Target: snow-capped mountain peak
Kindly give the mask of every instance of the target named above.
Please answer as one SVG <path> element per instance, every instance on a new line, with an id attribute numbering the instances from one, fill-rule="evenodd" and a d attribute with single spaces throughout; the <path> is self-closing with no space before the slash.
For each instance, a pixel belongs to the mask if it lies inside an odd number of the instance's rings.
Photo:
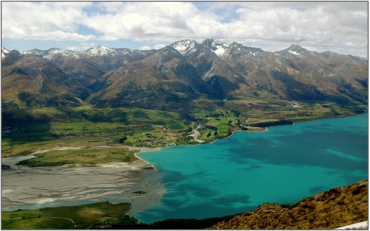
<path id="1" fill-rule="evenodd" d="M 49 59 L 53 57 L 55 55 L 60 55 L 68 57 L 80 58 L 79 54 L 76 52 L 68 50 L 65 50 L 57 48 L 54 48 L 49 50 L 42 56 L 45 58 Z"/>
<path id="2" fill-rule="evenodd" d="M 292 44 L 287 50 L 288 52 L 294 55 L 299 56 L 301 52 L 304 52 L 304 49 L 298 45 Z"/>
<path id="3" fill-rule="evenodd" d="M 187 39 L 188 40 L 184 40 L 176 42 L 172 44 L 171 43 L 171 47 L 178 51 L 180 53 L 184 56 L 188 55 L 196 51 L 196 45 L 197 45 L 196 41 Z"/>
<path id="4" fill-rule="evenodd" d="M 290 53 L 297 56 L 304 55 L 316 55 L 315 52 L 312 52 L 298 45 L 293 44 L 286 50 Z"/>
<path id="5" fill-rule="evenodd" d="M 300 46 L 295 44 L 293 44 L 287 49 L 290 50 L 295 51 L 299 50 L 303 50 L 305 49 Z"/>
<path id="6" fill-rule="evenodd" d="M 68 57 L 80 58 L 78 52 L 56 48 L 51 48 L 53 49 L 45 50 L 47 51 L 43 50 L 35 49 L 27 51 L 21 52 L 22 55 L 28 55 L 26 54 L 41 56 L 44 58 L 49 59 L 53 58 L 56 55 L 60 55 Z"/>
<path id="7" fill-rule="evenodd" d="M 86 54 L 92 56 L 97 56 L 112 55 L 116 55 L 117 53 L 117 51 L 113 49 L 103 45 L 101 45 L 95 48 L 91 48 L 86 51 Z"/>
<path id="8" fill-rule="evenodd" d="M 25 55 L 26 54 L 39 55 L 41 56 L 45 54 L 47 52 L 42 50 L 36 49 L 31 50 L 22 52 L 20 53 Z"/>
<path id="9" fill-rule="evenodd" d="M 5 47 L 2 47 L 2 59 L 5 58 L 5 54 L 9 53 L 9 49 L 8 51 Z"/>

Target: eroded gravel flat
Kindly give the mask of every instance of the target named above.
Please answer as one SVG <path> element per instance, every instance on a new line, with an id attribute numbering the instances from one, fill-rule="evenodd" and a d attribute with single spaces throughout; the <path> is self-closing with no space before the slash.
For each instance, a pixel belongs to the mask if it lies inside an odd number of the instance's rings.
<path id="1" fill-rule="evenodd" d="M 132 163 L 114 163 L 98 165 L 94 167 L 73 167 L 69 166 L 47 167 L 35 167 L 19 166 L 15 164 L 21 160 L 31 158 L 36 152 L 26 157 L 2 158 L 2 164 L 11 165 L 11 170 L 2 170 L 2 210 L 31 209 L 45 207 L 49 207 L 73 205 L 98 202 L 98 201 L 121 202 L 129 202 L 134 206 L 130 214 L 135 214 L 140 211 L 151 207 L 158 204 L 161 199 L 161 195 L 165 193 L 165 188 L 160 184 L 159 175 L 154 169 L 143 169 L 149 165 L 144 160 L 139 160 Z M 136 194 L 135 191 L 143 191 L 148 193 L 142 194 Z"/>

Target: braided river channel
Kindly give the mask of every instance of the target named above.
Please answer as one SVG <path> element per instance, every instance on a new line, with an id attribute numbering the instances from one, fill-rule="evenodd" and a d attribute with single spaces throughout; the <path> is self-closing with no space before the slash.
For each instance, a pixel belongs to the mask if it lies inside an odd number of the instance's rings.
<path id="1" fill-rule="evenodd" d="M 267 132 L 252 133 L 246 132 L 235 132 L 231 137 L 211 143 L 192 146 L 173 146 L 164 148 L 159 151 L 140 153 L 140 157 L 155 165 L 160 175 L 161 183 L 165 186 L 166 191 L 159 204 L 151 208 L 140 212 L 135 215 L 140 221 L 148 223 L 169 218 L 205 218 L 236 214 L 252 210 L 264 202 L 287 203 L 295 203 L 304 198 L 335 187 L 341 187 L 368 178 L 368 113 L 357 116 L 304 122 L 291 125 L 269 127 Z"/>

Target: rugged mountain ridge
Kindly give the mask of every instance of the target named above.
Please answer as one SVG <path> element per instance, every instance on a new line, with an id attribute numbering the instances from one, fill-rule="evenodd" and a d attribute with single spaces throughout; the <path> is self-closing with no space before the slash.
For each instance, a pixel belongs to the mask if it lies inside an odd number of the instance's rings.
<path id="1" fill-rule="evenodd" d="M 43 106 L 77 106 L 81 105 L 81 101 L 91 94 L 90 90 L 82 84 L 59 69 L 40 56 L 28 55 L 22 55 L 16 51 L 7 52 L 7 57 L 2 63 L 2 100 L 4 104 L 9 102 L 18 105 L 24 105 L 28 107 Z"/>
<path id="2" fill-rule="evenodd" d="M 115 70 L 109 72 L 101 77 L 100 81 L 103 85 L 100 91 L 90 96 L 87 101 L 95 105 L 103 107 L 117 107 L 121 106 L 125 107 L 130 106 L 160 109 L 166 109 L 168 107 L 174 107 L 179 108 L 193 100 L 202 96 L 212 97 L 217 95 L 214 89 L 202 80 L 197 71 L 187 60 L 171 47 L 167 47 L 142 60 L 131 62 Z"/>
<path id="3" fill-rule="evenodd" d="M 101 107 L 112 107 L 131 106 L 149 108 L 159 108 L 163 105 L 170 110 L 189 104 L 192 100 L 203 98 L 212 100 L 257 98 L 268 101 L 276 99 L 305 101 L 332 102 L 340 104 L 357 103 L 366 103 L 368 87 L 368 62 L 359 58 L 348 55 L 342 55 L 332 52 L 313 52 L 294 44 L 288 48 L 278 52 L 267 52 L 258 48 L 248 47 L 235 42 L 226 44 L 212 39 L 207 39 L 201 43 L 191 40 L 178 41 L 159 50 L 141 51 L 124 48 L 109 48 L 105 46 L 100 46 L 81 52 L 68 51 L 54 48 L 44 51 L 36 49 L 21 53 L 15 50 L 9 51 L 2 46 L 2 78 L 7 77 L 11 81 L 3 81 L 3 88 L 11 89 L 15 92 L 26 92 L 25 85 L 10 85 L 15 78 L 22 79 L 19 69 L 17 77 L 9 75 L 9 70 L 18 68 L 22 70 L 34 68 L 30 56 L 49 64 L 42 68 L 57 69 L 58 72 L 48 71 L 43 73 L 44 78 L 72 79 L 78 82 L 78 89 L 82 91 L 79 95 L 71 88 L 62 91 L 54 88 L 54 96 L 67 92 L 80 100 Z M 32 106 L 40 105 L 41 101 L 47 102 L 49 95 L 41 93 L 39 98 L 46 98 L 26 104 L 22 97 L 7 94 L 3 95 L 3 102 Z M 19 59 L 24 61 L 15 62 Z"/>

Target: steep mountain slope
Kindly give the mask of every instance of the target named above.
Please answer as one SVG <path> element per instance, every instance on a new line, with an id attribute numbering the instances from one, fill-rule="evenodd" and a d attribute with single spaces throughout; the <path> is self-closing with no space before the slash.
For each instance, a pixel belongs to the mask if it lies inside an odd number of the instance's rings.
<path id="1" fill-rule="evenodd" d="M 252 91 L 252 95 L 258 97 L 262 94 L 268 93 L 284 99 L 295 100 L 303 100 L 309 98 L 315 100 L 319 100 L 322 98 L 318 94 L 311 90 L 310 87 L 298 81 L 291 76 L 287 70 L 290 70 L 290 64 L 284 59 L 270 52 L 266 52 L 258 48 L 246 47 L 234 42 L 227 46 L 227 48 L 222 54 L 222 59 L 238 73 L 246 78 L 246 87 L 236 90 L 233 94 L 237 97 L 249 96 Z"/>
<path id="2" fill-rule="evenodd" d="M 213 46 L 208 46 L 216 53 L 237 73 L 247 79 L 245 91 L 242 87 L 232 93 L 238 97 L 246 96 L 251 90 L 255 96 L 259 95 L 261 89 L 285 99 L 292 100 L 309 100 L 332 101 L 339 103 L 347 103 L 353 101 L 366 102 L 367 94 L 367 83 L 368 67 L 367 62 L 352 56 L 339 55 L 332 52 L 319 53 L 310 51 L 294 44 L 285 50 L 273 53 L 264 51 L 257 48 L 245 47 L 238 43 L 224 44 L 213 42 Z"/>
<path id="3" fill-rule="evenodd" d="M 231 98 L 231 92 L 235 90 L 240 88 L 239 84 L 245 84 L 245 78 L 230 67 L 221 57 L 225 49 L 223 46 L 227 46 L 227 44 L 223 44 L 219 43 L 212 39 L 208 39 L 201 44 L 199 44 L 194 41 L 186 40 L 181 41 L 171 44 L 171 48 L 172 47 L 180 52 L 196 69 L 203 80 L 209 84 L 223 95 L 223 98 Z"/>
<path id="4" fill-rule="evenodd" d="M 80 52 L 80 57 L 87 60 L 105 73 L 111 71 L 120 67 L 127 63 L 135 61 L 140 60 L 154 53 L 154 50 L 144 51 L 132 50 L 125 48 L 117 49 L 109 48 L 105 46 L 99 46 L 95 48 L 91 48 L 84 52 Z"/>
<path id="5" fill-rule="evenodd" d="M 297 45 L 293 45 L 285 50 L 277 52 L 266 52 L 258 48 L 247 47 L 235 42 L 228 44 L 209 39 L 200 44 L 190 40 L 184 40 L 170 44 L 191 62 L 205 81 L 209 82 L 213 87 L 224 93 L 225 98 L 234 99 L 249 97 L 259 97 L 264 96 L 267 100 L 276 97 L 291 100 L 309 100 L 330 101 L 338 103 L 347 103 L 352 101 L 367 102 L 367 83 L 368 67 L 367 62 L 356 57 L 340 55 L 333 53 L 319 53 L 310 51 Z"/>
<path id="6" fill-rule="evenodd" d="M 320 53 L 309 51 L 297 45 L 292 45 L 291 47 L 275 53 L 285 58 L 290 64 L 291 68 L 286 70 L 289 74 L 297 80 L 306 85 L 311 85 L 316 92 L 326 99 L 338 102 L 346 102 L 353 101 L 366 102 L 367 95 L 368 73 L 368 66 L 367 62 L 353 56 L 347 55 L 342 55 L 332 52 L 328 52 Z"/>
<path id="7" fill-rule="evenodd" d="M 77 81 L 66 74 L 48 62 L 43 58 L 39 56 L 29 55 L 22 55 L 16 51 L 11 51 L 2 62 L 2 99 L 3 103 L 7 103 L 11 102 L 22 105 L 31 106 L 58 106 L 62 105 L 71 106 L 77 106 L 90 94 L 90 90 Z"/>
<path id="8" fill-rule="evenodd" d="M 204 82 L 198 74 L 195 68 L 179 53 L 171 47 L 165 47 L 152 55 L 142 60 L 129 63 L 113 71 L 109 72 L 100 78 L 100 82 L 104 84 L 100 91 L 91 95 L 88 99 L 89 102 L 98 106 L 103 107 L 132 106 L 161 109 L 171 108 L 175 110 L 181 108 L 192 100 L 202 96 L 214 98 L 218 98 L 218 93 L 211 86 Z"/>
<path id="9" fill-rule="evenodd" d="M 66 51 L 58 49 L 51 49 L 41 56 L 46 59 L 51 63 L 73 78 L 77 80 L 85 86 L 90 88 L 96 81 L 100 76 L 105 73 L 94 65 L 89 62 L 85 59 L 81 57 L 81 55 L 76 52 L 70 51 Z"/>
<path id="10" fill-rule="evenodd" d="M 67 50 L 63 50 L 55 48 L 44 51 L 36 49 L 25 52 L 22 54 L 29 54 L 38 55 L 46 59 L 51 63 L 90 89 L 95 90 L 100 87 L 99 82 L 96 82 L 100 76 L 104 75 L 107 72 L 120 67 L 126 63 L 142 59 L 154 52 L 155 51 L 143 51 L 131 50 L 126 48 L 118 49 L 109 48 L 105 46 L 97 46 L 99 47 L 89 49 L 83 52 L 76 52 Z"/>
<path id="11" fill-rule="evenodd" d="M 314 196 L 305 198 L 296 204 L 289 206 L 283 206 L 278 204 L 264 203 L 253 211 L 238 215 L 226 222 L 221 222 L 207 229 L 333 229 L 354 223 L 368 220 L 368 180 L 364 180 L 342 188 L 335 188 L 325 192 L 320 193 Z"/>
<path id="12" fill-rule="evenodd" d="M 22 65 L 32 65 L 31 59 L 29 64 L 21 63 L 15 63 L 18 58 L 29 55 L 37 56 L 89 89 L 92 95 L 88 98 L 88 102 L 101 107 L 136 106 L 150 108 L 171 108 L 175 104 L 178 109 L 183 102 L 187 103 L 200 97 L 210 100 L 217 99 L 223 99 L 232 100 L 257 98 L 268 102 L 278 99 L 317 102 L 332 102 L 344 105 L 355 103 L 367 103 L 368 87 L 368 64 L 365 60 L 349 55 L 342 55 L 331 52 L 320 53 L 311 51 L 294 44 L 288 48 L 278 52 L 267 52 L 257 48 L 247 47 L 235 42 L 227 44 L 211 39 L 207 39 L 201 43 L 191 40 L 185 40 L 179 41 L 159 50 L 144 51 L 132 50 L 126 48 L 116 49 L 100 46 L 81 52 L 68 51 L 59 49 L 51 49 L 46 51 L 36 50 L 21 53 L 2 48 L 2 66 Z M 86 98 L 89 93 L 85 91 L 80 98 Z M 57 96 L 59 91 L 54 92 Z M 7 73 L 3 72 L 2 77 Z M 33 105 L 37 105 L 36 100 Z"/>

